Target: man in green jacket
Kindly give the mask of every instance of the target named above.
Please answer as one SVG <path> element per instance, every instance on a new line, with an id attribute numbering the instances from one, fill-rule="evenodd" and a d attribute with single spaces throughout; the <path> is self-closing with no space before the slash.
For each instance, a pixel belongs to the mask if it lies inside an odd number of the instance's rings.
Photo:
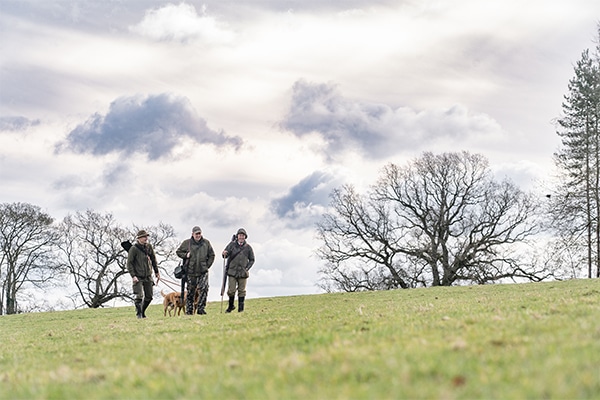
<path id="1" fill-rule="evenodd" d="M 145 312 L 152 300 L 154 282 L 152 278 L 152 270 L 154 270 L 157 280 L 160 278 L 156 257 L 153 248 L 148 242 L 148 238 L 149 234 L 144 230 L 140 230 L 136 236 L 137 241 L 128 251 L 127 267 L 128 271 L 132 278 L 133 290 L 135 297 L 134 303 L 136 308 L 136 312 L 137 318 L 146 318 Z"/>
<path id="2" fill-rule="evenodd" d="M 246 285 L 249 275 L 249 271 L 255 261 L 254 251 L 247 241 L 247 234 L 245 228 L 239 228 L 236 234 L 236 238 L 230 242 L 222 252 L 222 256 L 227 259 L 227 267 L 226 267 L 228 282 L 228 288 L 227 292 L 229 299 L 229 303 L 226 313 L 232 312 L 235 308 L 234 304 L 236 290 L 238 293 L 238 312 L 243 312 L 246 293 Z"/>
<path id="3" fill-rule="evenodd" d="M 206 314 L 205 308 L 207 301 L 209 287 L 208 274 L 209 270 L 213 263 L 215 258 L 215 254 L 210 241 L 203 237 L 201 228 L 197 226 L 192 227 L 192 236 L 182 242 L 176 252 L 177 256 L 187 261 L 186 269 L 187 273 L 187 284 L 186 315 L 192 315 L 194 310 L 194 299 L 197 287 L 199 291 L 199 298 L 197 308 L 197 314 L 201 315 Z"/>

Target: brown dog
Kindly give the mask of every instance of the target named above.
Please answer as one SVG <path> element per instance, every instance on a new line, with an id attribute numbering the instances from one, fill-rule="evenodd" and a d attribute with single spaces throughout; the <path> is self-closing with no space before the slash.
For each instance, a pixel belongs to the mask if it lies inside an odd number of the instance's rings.
<path id="1" fill-rule="evenodd" d="M 166 294 L 165 295 L 161 289 L 161 295 L 163 296 L 164 316 L 166 316 L 168 310 L 169 316 L 179 316 L 182 310 L 185 306 L 187 298 L 187 291 L 184 292 L 184 298 L 182 302 L 181 297 L 181 292 L 174 292 Z M 196 288 L 193 305 L 193 313 L 196 313 L 199 300 L 199 290 L 200 289 Z M 173 310 L 173 315 L 170 314 Z"/>
<path id="2" fill-rule="evenodd" d="M 173 316 L 171 315 L 172 311 L 174 317 L 177 311 L 178 316 L 184 304 L 181 300 L 181 292 L 172 292 L 165 295 L 161 289 L 161 295 L 163 296 L 164 316 L 166 316 L 168 310 L 169 316 Z"/>

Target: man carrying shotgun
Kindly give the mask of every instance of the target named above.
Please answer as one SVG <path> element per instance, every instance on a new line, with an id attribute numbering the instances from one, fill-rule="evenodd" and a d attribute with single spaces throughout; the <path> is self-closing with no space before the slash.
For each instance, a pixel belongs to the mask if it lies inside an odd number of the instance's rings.
<path id="1" fill-rule="evenodd" d="M 238 293 L 238 312 L 243 312 L 246 293 L 246 285 L 249 275 L 249 271 L 255 261 L 254 253 L 252 248 L 247 242 L 247 234 L 244 228 L 240 228 L 237 232 L 237 238 L 228 244 L 222 253 L 223 258 L 227 259 L 226 272 L 228 280 L 228 288 L 227 292 L 229 299 L 229 303 L 226 313 L 232 312 L 235 308 L 234 304 L 236 290 Z"/>
<path id="2" fill-rule="evenodd" d="M 137 318 L 146 318 L 145 312 L 152 300 L 154 283 L 152 279 L 152 272 L 153 270 L 158 282 L 160 278 L 156 257 L 153 248 L 148 242 L 148 238 L 149 234 L 144 230 L 140 230 L 136 236 L 136 242 L 133 246 L 128 242 L 123 242 L 122 245 L 128 252 L 127 265 L 127 269 L 132 278 L 133 292 L 135 296 L 134 304 L 135 304 Z"/>

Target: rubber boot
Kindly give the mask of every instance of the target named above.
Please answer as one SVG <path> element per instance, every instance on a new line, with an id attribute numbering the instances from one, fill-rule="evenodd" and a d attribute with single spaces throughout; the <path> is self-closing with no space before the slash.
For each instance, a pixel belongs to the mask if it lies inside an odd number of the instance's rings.
<path id="1" fill-rule="evenodd" d="M 140 319 L 142 318 L 142 314 L 141 301 L 136 301 L 135 304 L 136 312 L 136 316 L 139 320 Z"/>
<path id="2" fill-rule="evenodd" d="M 245 297 L 239 297 L 238 306 L 238 312 L 242 312 L 244 311 L 244 307 Z"/>
<path id="3" fill-rule="evenodd" d="M 231 311 L 235 310 L 234 301 L 234 296 L 230 296 L 229 299 L 229 305 L 225 312 L 228 313 L 233 312 Z"/>
<path id="4" fill-rule="evenodd" d="M 141 318 L 146 318 L 145 312 L 148 307 L 149 306 L 151 301 L 145 299 L 142 305 L 141 314 L 142 314 Z"/>
<path id="5" fill-rule="evenodd" d="M 189 298 L 186 295 L 185 310 L 185 315 L 193 315 L 194 307 L 193 301 L 193 297 Z"/>

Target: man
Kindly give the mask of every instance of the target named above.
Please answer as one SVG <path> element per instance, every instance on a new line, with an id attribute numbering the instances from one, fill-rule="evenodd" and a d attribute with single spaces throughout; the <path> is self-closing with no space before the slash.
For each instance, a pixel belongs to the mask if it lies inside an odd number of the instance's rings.
<path id="1" fill-rule="evenodd" d="M 187 261 L 186 269 L 187 275 L 188 292 L 186 303 L 186 315 L 192 315 L 194 308 L 194 300 L 197 287 L 199 291 L 199 297 L 197 310 L 197 314 L 204 315 L 207 301 L 209 287 L 208 276 L 208 272 L 214 261 L 215 255 L 213 248 L 209 240 L 203 238 L 201 228 L 195 225 L 192 229 L 192 234 L 191 238 L 184 240 L 176 251 L 177 256 Z"/>
<path id="2" fill-rule="evenodd" d="M 246 285 L 250 269 L 254 263 L 255 259 L 252 247 L 247 242 L 247 234 L 244 228 L 240 228 L 237 232 L 237 238 L 228 244 L 222 254 L 223 257 L 227 259 L 227 264 L 226 268 L 228 279 L 228 288 L 227 292 L 229 299 L 229 305 L 225 312 L 229 313 L 236 309 L 234 305 L 236 289 L 238 293 L 238 312 L 243 312 L 246 293 Z"/>
<path id="3" fill-rule="evenodd" d="M 154 251 L 152 247 L 148 242 L 148 238 L 149 234 L 144 230 L 140 230 L 136 236 L 137 242 L 128 250 L 127 267 L 128 271 L 132 278 L 133 290 L 135 297 L 134 303 L 136 308 L 136 315 L 138 319 L 142 318 L 146 318 L 145 312 L 152 300 L 154 282 L 152 278 L 152 271 L 153 269 L 158 281 L 160 276 Z"/>

